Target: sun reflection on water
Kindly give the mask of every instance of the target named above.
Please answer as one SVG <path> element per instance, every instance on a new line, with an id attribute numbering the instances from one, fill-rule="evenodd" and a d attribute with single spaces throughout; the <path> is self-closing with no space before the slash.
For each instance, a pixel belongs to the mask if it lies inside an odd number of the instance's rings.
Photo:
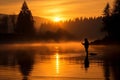
<path id="1" fill-rule="evenodd" d="M 59 53 L 56 53 L 56 73 L 59 74 Z"/>
<path id="2" fill-rule="evenodd" d="M 109 71 L 109 68 L 113 68 L 108 64 L 106 63 L 109 62 L 105 59 L 107 62 L 102 61 L 102 50 L 106 47 L 97 46 L 93 45 L 93 46 L 91 45 L 89 50 L 91 54 L 92 52 L 98 54 L 94 56 L 92 55 L 90 55 L 88 56 L 87 60 L 86 60 L 83 46 L 78 43 L 74 43 L 74 47 L 72 42 L 71 44 L 66 43 L 62 44 L 44 44 L 36 45 L 34 48 L 34 45 L 28 46 L 31 44 L 27 45 L 27 44 L 22 45 L 22 44 L 9 46 L 7 45 L 3 47 L 3 45 L 0 49 L 0 80 L 5 80 L 9 78 L 11 79 L 9 80 L 13 80 L 13 78 L 18 80 L 22 78 L 24 78 L 21 80 L 27 80 L 29 79 L 34 80 L 38 79 L 37 80 L 45 79 L 43 80 L 64 80 L 89 79 L 109 79 L 109 78 L 111 79 L 113 73 L 111 69 Z M 86 64 L 88 69 L 87 72 L 85 70 L 86 66 Z M 1 49 L 5 48 L 4 49 L 4 50 Z M 84 62 L 85 60 L 85 64 Z M 26 76 L 27 74 L 27 78 Z M 115 77 L 117 77 L 116 75 Z M 115 68 L 116 70 L 116 67 Z M 16 69 L 13 69 L 14 68 Z M 15 74 L 17 75 L 14 75 Z"/>

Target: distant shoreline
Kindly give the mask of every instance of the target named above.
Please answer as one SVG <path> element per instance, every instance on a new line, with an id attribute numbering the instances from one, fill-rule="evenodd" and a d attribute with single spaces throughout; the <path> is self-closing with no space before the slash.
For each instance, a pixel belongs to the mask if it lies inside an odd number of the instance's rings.
<path id="1" fill-rule="evenodd" d="M 104 39 L 100 40 L 95 40 L 91 42 L 90 41 L 90 45 L 120 45 L 120 41 L 118 40 L 111 40 L 107 39 Z"/>

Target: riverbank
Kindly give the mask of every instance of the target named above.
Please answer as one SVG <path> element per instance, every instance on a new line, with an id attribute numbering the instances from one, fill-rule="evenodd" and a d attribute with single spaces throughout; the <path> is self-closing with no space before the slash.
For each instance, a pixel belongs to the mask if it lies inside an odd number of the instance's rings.
<path id="1" fill-rule="evenodd" d="M 120 45 L 120 40 L 108 39 L 109 38 L 104 38 L 102 39 L 95 40 L 89 43 L 92 45 Z"/>

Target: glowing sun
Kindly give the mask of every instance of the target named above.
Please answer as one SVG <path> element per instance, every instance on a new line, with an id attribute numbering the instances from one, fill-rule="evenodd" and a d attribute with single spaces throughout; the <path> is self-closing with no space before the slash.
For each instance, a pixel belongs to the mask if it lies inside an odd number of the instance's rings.
<path id="1" fill-rule="evenodd" d="M 59 17 L 54 17 L 53 21 L 56 22 L 60 22 L 62 19 Z"/>

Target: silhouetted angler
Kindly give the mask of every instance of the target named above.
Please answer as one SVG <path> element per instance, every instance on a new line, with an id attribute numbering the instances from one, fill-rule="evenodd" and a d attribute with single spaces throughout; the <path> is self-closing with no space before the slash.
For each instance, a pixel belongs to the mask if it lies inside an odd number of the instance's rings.
<path id="1" fill-rule="evenodd" d="M 84 42 L 83 44 L 86 52 L 86 55 L 88 55 L 88 54 L 89 42 L 87 38 L 86 39 L 85 37 Z"/>

